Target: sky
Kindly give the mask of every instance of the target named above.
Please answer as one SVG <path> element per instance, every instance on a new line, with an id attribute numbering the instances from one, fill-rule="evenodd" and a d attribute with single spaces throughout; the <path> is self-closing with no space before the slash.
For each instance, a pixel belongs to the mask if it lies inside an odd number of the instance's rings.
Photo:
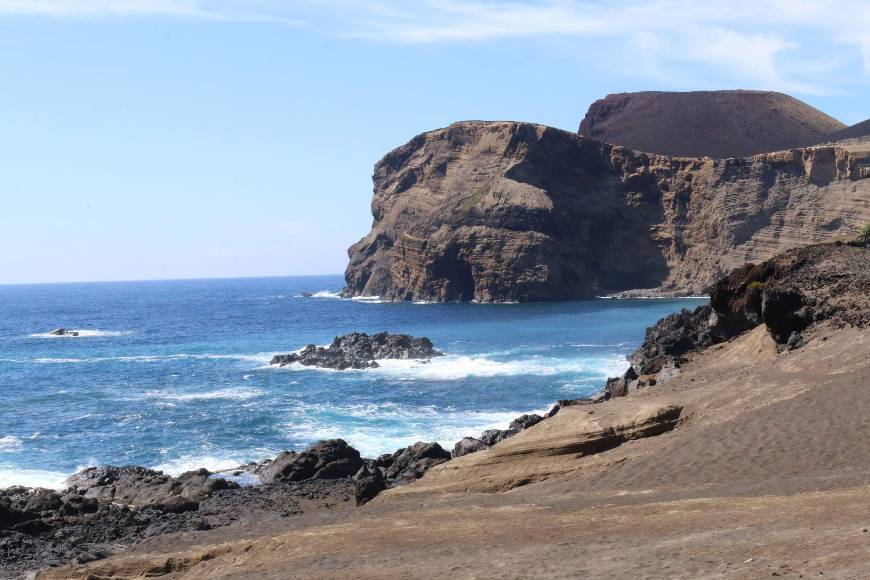
<path id="1" fill-rule="evenodd" d="M 668 0 L 550 0 L 514 2 L 438 0 L 357 2 L 337 0 L 0 0 L 0 283 L 236 277 L 343 273 L 347 247 L 369 231 L 372 165 L 386 153 L 420 133 L 466 119 L 531 121 L 575 131 L 589 104 L 609 93 L 645 90 L 769 89 L 790 93 L 850 125 L 870 117 L 870 1 L 775 0 L 704 2 Z"/>

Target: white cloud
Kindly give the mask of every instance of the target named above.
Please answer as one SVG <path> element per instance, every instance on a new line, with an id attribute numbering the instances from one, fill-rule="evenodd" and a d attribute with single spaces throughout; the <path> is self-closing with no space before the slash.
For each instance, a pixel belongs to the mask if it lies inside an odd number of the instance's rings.
<path id="1" fill-rule="evenodd" d="M 538 42 L 569 39 L 577 42 L 577 52 L 591 51 L 585 58 L 628 60 L 630 54 L 637 60 L 632 73 L 655 79 L 671 78 L 692 85 L 692 78 L 710 77 L 749 88 L 767 88 L 806 93 L 839 92 L 870 83 L 870 2 L 862 0 L 732 0 L 728 3 L 687 0 L 438 0 L 362 2 L 347 0 L 0 0 L 0 15 L 40 15 L 66 17 L 160 16 L 229 21 L 263 20 L 305 27 L 322 34 L 372 42 L 418 45 L 491 42 L 521 39 Z"/>

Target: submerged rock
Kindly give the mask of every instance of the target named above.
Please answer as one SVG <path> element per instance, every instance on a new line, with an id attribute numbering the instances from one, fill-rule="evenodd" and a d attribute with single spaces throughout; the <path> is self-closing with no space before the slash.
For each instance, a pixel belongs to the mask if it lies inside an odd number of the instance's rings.
<path id="1" fill-rule="evenodd" d="M 434 349 L 432 342 L 426 337 L 417 338 L 404 334 L 391 334 L 384 332 L 371 335 L 356 332 L 337 337 L 326 348 L 310 344 L 297 353 L 280 354 L 273 357 L 270 364 L 280 366 L 297 363 L 307 366 L 314 366 L 339 370 L 375 368 L 379 366 L 375 359 L 420 359 L 427 360 L 444 354 Z"/>
<path id="2" fill-rule="evenodd" d="M 79 332 L 75 331 L 68 330 L 63 328 L 57 328 L 49 332 L 49 334 L 57 336 L 79 336 Z"/>

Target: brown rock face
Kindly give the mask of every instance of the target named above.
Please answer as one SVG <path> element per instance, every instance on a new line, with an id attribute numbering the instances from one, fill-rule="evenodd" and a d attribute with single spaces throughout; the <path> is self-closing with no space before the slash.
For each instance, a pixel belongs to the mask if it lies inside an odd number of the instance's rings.
<path id="1" fill-rule="evenodd" d="M 377 295 L 389 300 L 424 300 L 531 301 L 585 298 L 626 289 L 659 287 L 685 293 L 701 292 L 723 273 L 747 262 L 764 260 L 785 249 L 820 242 L 838 235 L 855 235 L 870 219 L 869 153 L 836 146 L 808 148 L 726 160 L 679 158 L 639 153 L 545 126 L 524 123 L 472 121 L 425 133 L 386 155 L 375 167 L 372 232 L 349 249 L 350 262 L 346 272 L 346 295 Z"/>
<path id="2" fill-rule="evenodd" d="M 820 142 L 828 134 L 845 128 L 844 124 L 800 101 L 782 93 L 736 90 L 737 91 L 645 92 L 612 94 L 592 104 L 580 125 L 579 133 L 586 137 L 650 153 L 692 157 L 735 158 L 812 145 Z"/>

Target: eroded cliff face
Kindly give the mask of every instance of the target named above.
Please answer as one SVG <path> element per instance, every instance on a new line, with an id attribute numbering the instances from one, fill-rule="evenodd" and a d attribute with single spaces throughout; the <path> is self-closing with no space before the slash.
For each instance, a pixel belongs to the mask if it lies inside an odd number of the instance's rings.
<path id="1" fill-rule="evenodd" d="M 766 259 L 782 250 L 856 232 L 870 220 L 870 154 L 858 147 L 827 146 L 771 153 L 743 159 L 680 158 L 643 154 L 545 126 L 524 123 L 471 121 L 423 134 L 386 155 L 375 167 L 372 232 L 349 249 L 350 263 L 346 271 L 347 295 L 377 295 L 390 300 L 425 300 L 530 301 L 584 298 L 627 289 L 659 287 L 688 294 L 700 292 L 722 274 L 743 263 Z"/>

